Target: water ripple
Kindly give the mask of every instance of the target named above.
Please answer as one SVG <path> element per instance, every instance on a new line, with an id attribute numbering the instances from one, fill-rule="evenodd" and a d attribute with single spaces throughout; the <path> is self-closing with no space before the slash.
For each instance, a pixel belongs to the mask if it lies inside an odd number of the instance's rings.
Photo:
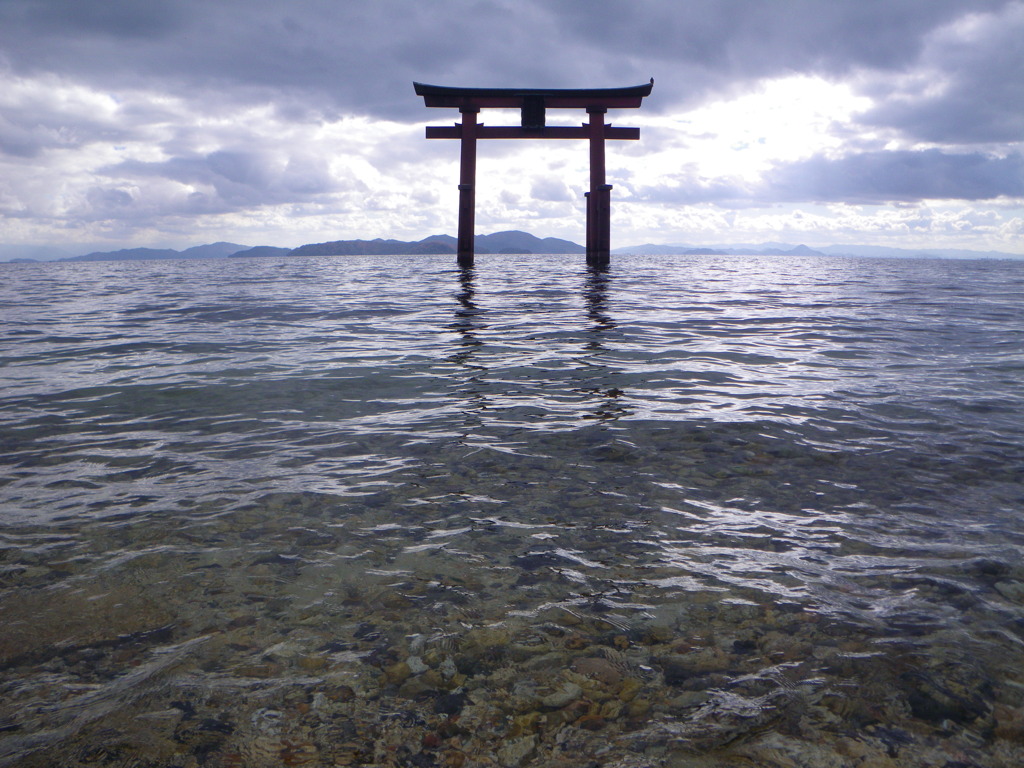
<path id="1" fill-rule="evenodd" d="M 842 665 L 893 663 L 888 650 L 911 638 L 935 658 L 952 658 L 951 632 L 990 660 L 992 680 L 1020 668 L 1024 617 L 1024 425 L 1022 264 L 1014 263 L 814 259 L 618 257 L 605 273 L 560 258 L 483 258 L 468 272 L 433 257 L 2 265 L 0 352 L 5 385 L 0 404 L 0 619 L 0 658 L 17 674 L 6 690 L 18 728 L 71 738 L 61 721 L 27 720 L 29 710 L 60 712 L 47 676 L 59 667 L 69 718 L 93 700 L 74 686 L 95 685 L 105 709 L 140 701 L 146 681 L 128 676 L 115 685 L 78 657 L 129 658 L 127 648 L 162 649 L 208 687 L 271 667 L 248 654 L 256 624 L 270 648 L 311 629 L 339 664 L 372 657 L 385 624 L 397 637 L 459 637 L 469 626 L 607 626 L 631 643 L 667 627 L 691 644 L 716 633 L 740 649 L 769 642 L 751 628 L 793 617 L 852 654 Z M 236 639 L 205 643 L 211 631 Z"/>

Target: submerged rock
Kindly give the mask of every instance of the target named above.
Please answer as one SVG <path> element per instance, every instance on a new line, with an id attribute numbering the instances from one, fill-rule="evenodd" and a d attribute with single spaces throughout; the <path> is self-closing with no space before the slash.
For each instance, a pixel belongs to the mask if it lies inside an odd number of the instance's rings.
<path id="1" fill-rule="evenodd" d="M 624 674 L 613 663 L 606 659 L 598 657 L 587 657 L 574 660 L 571 666 L 572 671 L 601 683 L 606 686 L 614 686 L 621 682 Z"/>
<path id="2" fill-rule="evenodd" d="M 541 704 L 545 707 L 556 709 L 560 709 L 579 699 L 583 693 L 583 689 L 574 683 L 570 682 L 566 682 L 563 686 L 553 693 L 546 696 L 541 699 Z"/>
<path id="3" fill-rule="evenodd" d="M 534 756 L 537 748 L 537 738 L 534 734 L 510 741 L 497 750 L 496 756 L 501 764 L 507 768 L 517 768 L 523 765 Z"/>

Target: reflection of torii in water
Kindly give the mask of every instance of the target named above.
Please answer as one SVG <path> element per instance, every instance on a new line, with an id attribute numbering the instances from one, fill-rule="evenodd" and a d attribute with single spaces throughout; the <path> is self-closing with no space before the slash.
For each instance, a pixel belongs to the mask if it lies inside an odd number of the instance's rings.
<path id="1" fill-rule="evenodd" d="M 611 278 L 607 265 L 590 264 L 587 268 L 584 296 L 588 318 L 591 324 L 588 330 L 589 339 L 584 346 L 584 353 L 581 359 L 589 368 L 593 379 L 601 378 L 600 373 L 612 375 L 608 378 L 614 379 L 614 371 L 601 361 L 606 351 L 603 337 L 617 329 L 617 324 L 608 311 L 607 296 Z M 633 411 L 619 399 L 627 393 L 616 386 L 607 387 L 601 384 L 592 383 L 577 390 L 595 399 L 596 407 L 593 413 L 582 417 L 605 422 L 612 421 L 628 415 Z"/>
<path id="2" fill-rule="evenodd" d="M 584 401 L 593 403 L 593 410 L 580 418 L 602 421 L 613 421 L 633 412 L 619 399 L 626 393 L 616 386 L 606 386 L 615 373 L 602 359 L 606 351 L 603 341 L 605 335 L 615 331 L 617 324 L 607 311 L 607 292 L 611 281 L 607 265 L 588 265 L 582 290 L 588 324 L 584 332 L 578 370 L 585 374 L 574 384 L 570 384 L 572 391 L 582 396 Z M 454 349 L 446 359 L 457 367 L 460 384 L 456 391 L 457 396 L 467 402 L 460 409 L 470 430 L 483 426 L 486 413 L 493 405 L 486 378 L 488 371 L 486 363 L 476 359 L 486 345 L 479 334 L 487 329 L 486 312 L 476 301 L 475 267 L 458 268 L 459 291 L 454 294 L 453 322 L 447 327 L 456 332 Z"/>
<path id="3" fill-rule="evenodd" d="M 610 250 L 610 186 L 605 181 L 605 157 L 604 140 L 609 139 L 639 140 L 639 128 L 613 127 L 603 121 L 608 108 L 637 108 L 653 88 L 653 77 L 649 84 L 624 88 L 586 89 L 457 88 L 414 83 L 415 92 L 424 98 L 426 107 L 458 108 L 462 114 L 462 122 L 451 126 L 427 126 L 426 138 L 461 139 L 461 161 L 459 191 L 458 261 L 461 266 L 472 266 L 474 257 L 474 244 L 476 139 L 542 138 L 588 139 L 590 143 L 590 190 L 587 194 L 587 215 L 586 242 L 588 264 L 599 265 L 608 263 Z M 579 126 L 546 126 L 545 113 L 546 108 L 583 108 L 589 113 L 589 123 Z M 476 121 L 476 115 L 483 108 L 521 109 L 521 126 L 486 126 Z"/>

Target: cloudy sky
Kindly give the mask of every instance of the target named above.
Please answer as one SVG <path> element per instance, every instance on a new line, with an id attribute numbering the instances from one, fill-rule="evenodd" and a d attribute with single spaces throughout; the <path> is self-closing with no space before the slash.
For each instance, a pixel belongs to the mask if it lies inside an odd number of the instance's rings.
<path id="1" fill-rule="evenodd" d="M 702 244 L 774 241 L 988 249 L 1024 254 L 1024 0 L 212 0 L 0 0 L 0 244 L 184 247 L 217 240 L 286 246 L 354 237 L 415 239 L 456 229 L 458 143 L 424 140 L 424 125 L 454 123 L 458 112 L 426 108 L 413 92 L 412 81 L 461 86 L 616 87 L 656 81 L 642 109 L 609 112 L 610 123 L 641 126 L 640 142 L 608 142 L 608 181 L 613 184 L 613 247 L 648 242 Z M 487 141 L 479 146 L 477 232 L 516 229 L 582 241 L 588 154 L 584 141 Z M 574 111 L 549 111 L 548 124 L 579 124 L 586 116 Z M 484 124 L 517 124 L 519 115 L 484 111 Z"/>

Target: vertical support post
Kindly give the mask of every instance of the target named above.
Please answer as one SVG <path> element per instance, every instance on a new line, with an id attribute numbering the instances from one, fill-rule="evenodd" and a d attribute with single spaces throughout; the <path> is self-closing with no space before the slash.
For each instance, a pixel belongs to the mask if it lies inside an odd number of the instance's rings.
<path id="1" fill-rule="evenodd" d="M 590 191 L 587 197 L 587 264 L 604 265 L 610 261 L 610 191 L 612 187 L 605 182 L 605 156 L 604 117 L 607 109 L 603 107 L 588 107 L 589 121 L 590 175 Z"/>
<path id="2" fill-rule="evenodd" d="M 591 196 L 595 199 L 592 204 L 594 208 L 594 243 L 592 263 L 597 266 L 606 266 L 610 261 L 610 193 L 612 185 L 604 184 Z"/>
<path id="3" fill-rule="evenodd" d="M 476 146 L 477 132 L 477 115 L 480 109 L 476 107 L 464 107 L 459 109 L 462 115 L 459 196 L 458 232 L 457 243 L 457 259 L 460 267 L 472 267 L 474 262 Z"/>
<path id="4" fill-rule="evenodd" d="M 592 213 L 592 207 L 593 199 L 590 191 L 584 192 L 586 205 L 585 206 L 586 221 L 585 232 L 585 241 L 587 264 L 591 263 L 591 256 L 594 246 L 594 238 L 593 229 L 594 217 Z"/>

